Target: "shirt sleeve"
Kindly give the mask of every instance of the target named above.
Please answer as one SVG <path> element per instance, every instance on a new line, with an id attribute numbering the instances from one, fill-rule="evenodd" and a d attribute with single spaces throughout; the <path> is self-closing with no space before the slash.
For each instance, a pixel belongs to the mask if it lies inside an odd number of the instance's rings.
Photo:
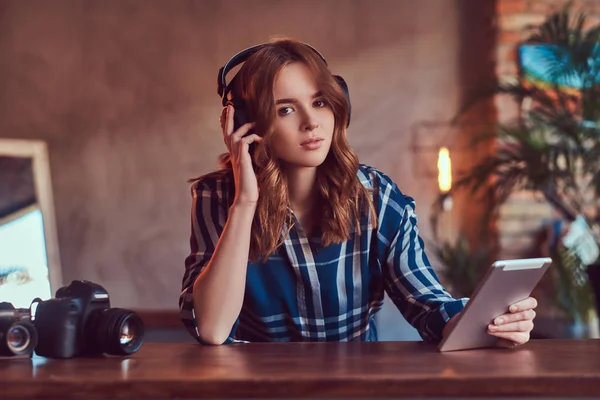
<path id="1" fill-rule="evenodd" d="M 223 191 L 218 189 L 216 184 L 201 182 L 196 182 L 192 188 L 191 230 L 190 245 L 190 253 L 185 260 L 185 271 L 182 284 L 182 290 L 179 300 L 180 315 L 183 323 L 190 334 L 202 344 L 207 344 L 199 335 L 193 300 L 193 287 L 196 279 L 204 269 L 210 260 L 223 230 L 227 216 L 227 204 L 223 199 L 224 195 Z M 238 324 L 237 318 L 225 343 L 239 342 L 234 337 Z"/>
<path id="2" fill-rule="evenodd" d="M 382 265 L 385 289 L 391 299 L 410 324 L 417 329 L 423 340 L 438 341 L 442 338 L 442 331 L 447 322 L 454 316 L 462 311 L 468 299 L 455 299 L 447 292 L 438 279 L 425 253 L 423 241 L 419 235 L 415 210 L 415 203 L 413 199 L 401 193 L 395 183 L 391 181 L 380 183 L 378 201 L 379 205 L 378 226 L 378 256 Z"/>

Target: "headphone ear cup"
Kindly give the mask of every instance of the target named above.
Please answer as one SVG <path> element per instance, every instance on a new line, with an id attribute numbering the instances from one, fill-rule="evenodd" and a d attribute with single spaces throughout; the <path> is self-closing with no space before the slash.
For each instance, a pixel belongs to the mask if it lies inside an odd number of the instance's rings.
<path id="1" fill-rule="evenodd" d="M 246 105 L 243 99 L 237 98 L 232 98 L 225 103 L 233 106 L 234 110 L 234 114 L 233 118 L 234 122 L 234 126 L 233 131 L 235 131 L 248 122 L 249 122 L 248 114 Z"/>
<path id="2" fill-rule="evenodd" d="M 218 72 L 217 85 L 217 92 L 220 98 L 221 97 L 222 99 L 225 88 L 222 86 L 221 80 L 221 76 L 223 72 L 224 68 L 222 67 L 221 67 Z"/>
<path id="3" fill-rule="evenodd" d="M 345 81 L 342 77 L 338 75 L 334 75 L 335 80 L 337 81 L 339 85 L 342 89 L 346 97 L 347 104 L 348 108 L 348 114 L 347 127 L 349 126 L 351 117 L 351 105 L 349 91 L 348 87 Z"/>
<path id="4" fill-rule="evenodd" d="M 234 125 L 233 132 L 237 131 L 241 126 L 251 121 L 249 120 L 249 116 L 245 101 L 242 99 L 234 97 L 226 102 L 227 105 L 232 105 L 234 108 L 234 117 L 233 115 Z M 248 151 L 252 154 L 256 145 L 255 143 L 251 143 Z M 250 129 L 244 137 L 250 135 L 254 133 L 254 129 Z"/>

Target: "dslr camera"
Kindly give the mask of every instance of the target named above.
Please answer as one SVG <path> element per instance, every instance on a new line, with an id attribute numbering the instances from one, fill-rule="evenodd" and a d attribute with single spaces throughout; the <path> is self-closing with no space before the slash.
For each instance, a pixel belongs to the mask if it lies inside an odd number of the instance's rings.
<path id="1" fill-rule="evenodd" d="M 44 301 L 37 299 L 32 303 L 32 311 L 35 307 L 33 323 L 38 333 L 38 342 L 35 350 L 37 355 L 53 358 L 69 358 L 77 356 L 95 356 L 103 354 L 118 355 L 129 355 L 138 351 L 142 344 L 144 333 L 144 325 L 142 319 L 134 311 L 118 308 L 111 308 L 108 293 L 101 285 L 88 281 L 72 281 L 70 285 L 58 289 L 55 298 Z"/>
<path id="2" fill-rule="evenodd" d="M 5 302 L 0 302 L 0 356 L 31 356 L 37 343 L 37 331 L 31 323 L 31 315 L 29 309 L 16 309 L 11 303 Z"/>

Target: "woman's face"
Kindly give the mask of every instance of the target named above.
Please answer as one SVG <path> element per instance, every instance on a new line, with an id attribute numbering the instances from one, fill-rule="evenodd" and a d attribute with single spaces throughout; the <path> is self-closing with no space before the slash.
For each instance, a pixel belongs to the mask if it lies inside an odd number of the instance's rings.
<path id="1" fill-rule="evenodd" d="M 282 70 L 274 83 L 273 92 L 275 103 L 276 116 L 271 146 L 275 156 L 291 167 L 316 167 L 323 163 L 331 146 L 335 121 L 332 109 L 324 100 L 320 94 L 316 79 L 310 71 L 304 64 L 297 62 L 289 65 Z"/>

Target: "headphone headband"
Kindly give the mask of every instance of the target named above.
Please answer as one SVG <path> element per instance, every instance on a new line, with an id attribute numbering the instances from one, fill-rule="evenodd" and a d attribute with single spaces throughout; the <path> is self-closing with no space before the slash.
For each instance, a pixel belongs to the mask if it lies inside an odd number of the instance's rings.
<path id="1" fill-rule="evenodd" d="M 263 43 L 245 49 L 232 56 L 218 72 L 218 93 L 220 97 L 223 97 L 226 93 L 227 84 L 226 79 L 227 74 L 234 68 L 238 65 L 244 62 L 252 55 L 261 48 L 271 43 Z M 301 43 L 313 50 L 327 66 L 327 62 L 324 57 L 317 49 L 310 45 L 306 43 Z"/>

